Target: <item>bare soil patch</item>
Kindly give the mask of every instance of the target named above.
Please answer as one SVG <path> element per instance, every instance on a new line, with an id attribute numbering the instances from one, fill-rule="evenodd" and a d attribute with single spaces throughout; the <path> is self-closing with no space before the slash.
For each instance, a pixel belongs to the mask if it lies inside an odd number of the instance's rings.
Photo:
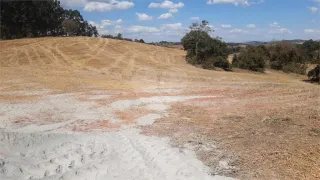
<path id="1" fill-rule="evenodd" d="M 317 92 L 296 92 L 294 96 L 290 95 L 293 91 L 283 94 L 275 92 L 274 94 L 263 91 L 260 93 L 252 94 L 241 91 L 240 95 L 232 97 L 229 96 L 216 99 L 201 99 L 202 103 L 198 103 L 200 99 L 192 99 L 193 105 L 187 102 L 182 105 L 175 105 L 168 117 L 157 120 L 154 126 L 145 128 L 145 133 L 149 135 L 171 136 L 174 137 L 173 144 L 183 149 L 186 144 L 191 144 L 195 149 L 199 158 L 217 173 L 242 179 L 320 179 L 320 144 L 319 133 L 320 111 L 319 106 L 313 106 L 314 103 L 319 104 L 319 97 Z"/>

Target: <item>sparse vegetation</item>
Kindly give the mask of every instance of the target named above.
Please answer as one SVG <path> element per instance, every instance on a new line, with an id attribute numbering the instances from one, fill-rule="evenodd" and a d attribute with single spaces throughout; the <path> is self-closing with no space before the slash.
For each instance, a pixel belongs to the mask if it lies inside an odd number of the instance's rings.
<path id="1" fill-rule="evenodd" d="M 102 38 L 119 39 L 118 40 L 132 41 L 141 43 L 145 43 L 143 39 L 138 40 L 138 39 L 133 40 L 129 38 L 123 38 L 121 33 L 119 33 L 115 36 L 108 34 L 110 35 L 101 35 Z"/>
<path id="2" fill-rule="evenodd" d="M 310 136 L 320 136 L 320 128 L 311 128 L 310 132 L 309 133 Z"/>

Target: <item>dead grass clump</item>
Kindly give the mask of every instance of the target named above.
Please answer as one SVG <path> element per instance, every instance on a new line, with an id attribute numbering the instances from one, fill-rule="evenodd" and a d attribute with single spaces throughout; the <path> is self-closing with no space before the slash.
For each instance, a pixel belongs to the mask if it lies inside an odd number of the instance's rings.
<path id="1" fill-rule="evenodd" d="M 319 136 L 320 138 L 320 128 L 311 128 L 311 129 L 309 133 L 310 136 Z"/>
<path id="2" fill-rule="evenodd" d="M 242 116 L 232 115 L 233 116 L 228 116 L 222 117 L 223 119 L 233 121 L 239 121 L 244 119 L 246 118 Z"/>
<path id="3" fill-rule="evenodd" d="M 276 126 L 289 125 L 294 125 L 293 120 L 291 118 L 287 117 L 283 118 L 275 117 L 274 118 L 272 117 L 270 118 L 265 118 L 267 119 L 263 120 L 263 123 L 270 125 Z"/>

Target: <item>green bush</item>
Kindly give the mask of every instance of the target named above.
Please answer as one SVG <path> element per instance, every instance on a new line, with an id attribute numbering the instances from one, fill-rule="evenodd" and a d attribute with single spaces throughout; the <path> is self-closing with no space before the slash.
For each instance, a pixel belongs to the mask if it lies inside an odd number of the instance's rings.
<path id="1" fill-rule="evenodd" d="M 214 66 L 217 67 L 221 68 L 227 71 L 231 69 L 231 67 L 229 63 L 225 58 L 221 57 L 217 57 L 214 62 Z"/>
<path id="2" fill-rule="evenodd" d="M 213 58 L 209 58 L 202 64 L 202 68 L 206 69 L 210 69 L 211 70 L 215 69 L 215 59 Z"/>
<path id="3" fill-rule="evenodd" d="M 194 54 L 192 50 L 188 50 L 187 53 L 186 57 L 186 61 L 190 64 L 195 65 L 197 64 L 197 60 L 195 55 Z"/>
<path id="4" fill-rule="evenodd" d="M 226 71 L 230 71 L 231 69 L 231 67 L 229 63 L 225 58 L 221 57 L 216 57 L 218 58 L 212 57 L 211 58 L 207 58 L 205 62 L 202 65 L 203 68 L 206 69 L 212 69 L 212 70 L 216 68 L 221 68 L 225 70 Z"/>
<path id="5" fill-rule="evenodd" d="M 238 62 L 238 56 L 235 54 L 233 57 L 232 64 L 237 64 Z"/>
<path id="6" fill-rule="evenodd" d="M 296 47 L 290 44 L 279 44 L 277 45 L 269 48 L 270 50 L 270 58 L 269 62 L 272 69 L 279 70 L 283 70 L 283 71 L 288 73 L 290 72 L 300 74 L 305 74 L 306 70 L 305 58 L 303 56 Z"/>
<path id="7" fill-rule="evenodd" d="M 308 76 L 309 80 L 316 82 L 318 82 L 319 84 L 320 80 L 320 65 L 317 65 L 315 68 L 308 72 Z"/>
<path id="8" fill-rule="evenodd" d="M 237 67 L 243 69 L 252 70 L 250 71 L 264 72 L 265 68 L 265 62 L 262 55 L 256 49 L 252 47 L 250 47 L 245 50 L 241 52 L 238 56 L 234 56 L 232 65 L 233 67 Z"/>
<path id="9" fill-rule="evenodd" d="M 306 64 L 302 64 L 296 63 L 290 62 L 292 63 L 289 63 L 285 65 L 282 66 L 282 68 L 283 72 L 287 73 L 291 73 L 289 72 L 293 73 L 305 75 L 306 74 L 306 70 L 307 68 Z"/>

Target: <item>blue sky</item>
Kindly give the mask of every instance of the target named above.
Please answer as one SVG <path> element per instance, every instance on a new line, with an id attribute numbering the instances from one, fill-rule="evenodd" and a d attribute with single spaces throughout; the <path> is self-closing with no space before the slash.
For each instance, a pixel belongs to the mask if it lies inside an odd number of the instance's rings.
<path id="1" fill-rule="evenodd" d="M 168 41 L 180 41 L 181 37 L 186 33 L 189 25 L 193 22 L 199 22 L 204 19 L 207 20 L 215 31 L 210 34 L 213 36 L 220 36 L 225 41 L 229 42 L 262 41 L 266 41 L 286 39 L 320 39 L 320 0 L 180 0 L 87 0 L 60 0 L 63 7 L 67 8 L 78 9 L 87 21 L 96 26 L 97 26 L 100 34 L 113 34 L 122 33 L 124 37 L 133 38 L 142 38 L 149 42 L 165 40 Z"/>

